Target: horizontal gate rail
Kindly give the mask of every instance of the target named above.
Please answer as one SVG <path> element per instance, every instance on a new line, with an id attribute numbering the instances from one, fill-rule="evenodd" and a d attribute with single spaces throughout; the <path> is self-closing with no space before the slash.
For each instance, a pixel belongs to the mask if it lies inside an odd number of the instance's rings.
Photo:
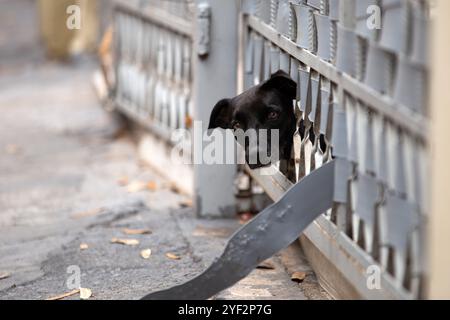
<path id="1" fill-rule="evenodd" d="M 156 24 L 164 28 L 172 31 L 189 37 L 193 37 L 193 31 L 194 33 L 192 22 L 170 13 L 155 6 L 149 7 L 140 8 L 128 2 L 120 1 L 122 2 L 117 2 L 116 7 L 119 11 L 138 17 L 144 21 L 149 23 Z"/>
<path id="2" fill-rule="evenodd" d="M 341 87 L 345 90 L 351 92 L 356 98 L 366 102 L 378 112 L 389 118 L 419 138 L 426 140 L 426 133 L 429 127 L 428 119 L 418 114 L 399 104 L 394 100 L 387 96 L 381 96 L 376 92 L 348 75 L 339 71 L 330 63 L 321 59 L 310 52 L 298 46 L 288 38 L 278 32 L 273 28 L 254 16 L 246 16 L 247 24 L 252 30 L 271 42 L 276 46 L 282 49 L 294 58 L 300 61 Z"/>
<path id="3" fill-rule="evenodd" d="M 127 100 L 118 99 L 116 101 L 117 106 L 123 114 L 137 123 L 144 128 L 148 130 L 157 137 L 170 145 L 171 144 L 172 132 L 166 128 L 159 125 L 141 116 L 140 116 L 131 110 L 135 107 L 126 101 Z"/>

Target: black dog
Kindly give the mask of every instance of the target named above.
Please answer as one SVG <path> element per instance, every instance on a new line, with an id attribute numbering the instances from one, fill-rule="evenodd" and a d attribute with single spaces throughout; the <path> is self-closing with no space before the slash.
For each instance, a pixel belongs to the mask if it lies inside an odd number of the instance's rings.
<path id="1" fill-rule="evenodd" d="M 279 129 L 279 156 L 281 161 L 290 159 L 293 142 L 293 136 L 296 130 L 296 122 L 293 105 L 293 100 L 296 99 L 297 85 L 284 71 L 279 71 L 272 75 L 270 79 L 246 91 L 237 97 L 230 99 L 224 99 L 218 102 L 214 108 L 210 118 L 209 129 L 221 128 L 246 131 L 250 129 L 258 130 L 263 129 L 267 129 L 267 146 L 271 146 L 270 139 L 271 135 L 270 130 Z M 246 161 L 250 168 L 254 169 L 266 166 L 270 164 L 260 162 L 259 154 L 259 150 L 253 148 L 249 148 L 249 144 L 245 142 Z M 257 159 L 256 163 L 248 161 L 250 159 Z M 264 150 L 270 155 L 271 150 Z"/>

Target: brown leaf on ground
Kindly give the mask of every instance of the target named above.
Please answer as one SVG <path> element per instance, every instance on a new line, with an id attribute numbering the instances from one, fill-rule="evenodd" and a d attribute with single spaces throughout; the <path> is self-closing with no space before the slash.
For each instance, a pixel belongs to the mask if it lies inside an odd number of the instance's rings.
<path id="1" fill-rule="evenodd" d="M 157 186 L 156 182 L 152 181 L 147 182 L 141 181 L 133 181 L 127 185 L 127 191 L 130 193 L 135 193 L 148 190 L 151 191 L 155 191 L 157 190 Z"/>
<path id="2" fill-rule="evenodd" d="M 125 186 L 129 184 L 129 178 L 126 176 L 124 176 L 120 178 L 117 181 L 117 183 L 121 186 Z"/>
<path id="3" fill-rule="evenodd" d="M 141 257 L 144 259 L 149 259 L 152 253 L 151 249 L 144 249 L 146 250 L 142 250 L 140 253 Z"/>
<path id="4" fill-rule="evenodd" d="M 8 278 L 12 275 L 10 273 L 4 272 L 0 272 L 0 280 L 3 280 Z"/>
<path id="5" fill-rule="evenodd" d="M 256 269 L 269 270 L 274 270 L 275 268 L 274 264 L 271 262 L 267 260 L 265 261 L 264 261 L 256 267 L 258 268 Z"/>
<path id="6" fill-rule="evenodd" d="M 175 183 L 171 183 L 170 185 L 170 189 L 173 193 L 182 194 L 183 194 L 183 192 Z"/>
<path id="7" fill-rule="evenodd" d="M 291 280 L 295 282 L 300 283 L 304 281 L 306 277 L 306 273 L 304 272 L 300 271 L 298 272 L 294 272 L 291 276 Z"/>
<path id="8" fill-rule="evenodd" d="M 127 185 L 127 192 L 130 193 L 135 193 L 143 191 L 147 188 L 147 184 L 145 182 L 139 181 L 134 181 Z"/>
<path id="9" fill-rule="evenodd" d="M 190 199 L 186 199 L 184 200 L 183 200 L 179 202 L 179 206 L 183 208 L 192 208 L 194 205 L 192 200 Z"/>
<path id="10" fill-rule="evenodd" d="M 121 231 L 125 234 L 128 235 L 145 235 L 150 234 L 153 232 L 149 229 L 135 229 L 125 228 Z"/>
<path id="11" fill-rule="evenodd" d="M 45 299 L 48 301 L 61 300 L 63 299 L 77 294 L 80 293 L 80 289 L 77 289 L 70 292 L 59 295 L 49 298 Z"/>
<path id="12" fill-rule="evenodd" d="M 190 129 L 192 127 L 193 121 L 192 117 L 188 116 L 186 116 L 185 119 L 185 125 L 187 129 Z"/>
<path id="13" fill-rule="evenodd" d="M 136 246 L 140 244 L 139 240 L 135 239 L 128 239 L 112 238 L 110 243 L 119 244 L 130 246 Z"/>
<path id="14" fill-rule="evenodd" d="M 74 219 L 78 219 L 95 216 L 99 214 L 103 211 L 103 208 L 97 208 L 95 209 L 94 209 L 83 212 L 76 213 L 71 216 Z"/>
<path id="15" fill-rule="evenodd" d="M 151 181 L 147 183 L 147 189 L 151 191 L 156 191 L 158 188 L 156 182 L 152 181 Z"/>
<path id="16" fill-rule="evenodd" d="M 87 250 L 89 247 L 89 245 L 85 243 L 81 243 L 79 247 L 81 251 L 82 250 Z"/>
<path id="17" fill-rule="evenodd" d="M 20 151 L 20 150 L 19 146 L 18 146 L 14 144 L 8 144 L 5 148 L 5 152 L 9 155 L 17 155 Z"/>
<path id="18" fill-rule="evenodd" d="M 87 288 L 80 288 L 79 293 L 80 291 L 80 299 L 83 300 L 88 300 L 92 295 L 92 290 Z"/>
<path id="19" fill-rule="evenodd" d="M 180 260 L 181 258 L 181 257 L 173 253 L 168 253 L 167 252 L 166 257 L 172 260 Z"/>
<path id="20" fill-rule="evenodd" d="M 254 216 L 255 215 L 250 212 L 244 212 L 246 213 L 241 213 L 239 216 L 239 223 L 241 224 L 245 224 L 249 222 L 249 221 L 253 219 Z"/>

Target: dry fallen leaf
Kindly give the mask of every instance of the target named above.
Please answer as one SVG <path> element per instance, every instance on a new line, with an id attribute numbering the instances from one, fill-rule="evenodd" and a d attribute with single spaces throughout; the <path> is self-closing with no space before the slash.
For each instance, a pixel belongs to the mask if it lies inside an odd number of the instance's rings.
<path id="1" fill-rule="evenodd" d="M 0 280 L 6 279 L 10 277 L 12 275 L 9 273 L 5 272 L 1 273 L 3 272 L 0 272 Z"/>
<path id="2" fill-rule="evenodd" d="M 125 176 L 120 178 L 117 181 L 117 183 L 121 186 L 125 186 L 129 184 L 129 180 L 128 177 Z"/>
<path id="3" fill-rule="evenodd" d="M 151 230 L 147 229 L 132 229 L 126 228 L 122 230 L 124 234 L 131 235 L 142 235 L 151 234 L 152 232 Z"/>
<path id="4" fill-rule="evenodd" d="M 79 293 L 80 291 L 80 299 L 83 300 L 88 300 L 92 295 L 92 291 L 90 289 L 86 288 L 80 288 Z"/>
<path id="5" fill-rule="evenodd" d="M 95 209 L 83 212 L 76 213 L 71 216 L 74 219 L 79 219 L 88 217 L 95 216 L 99 214 L 103 211 L 103 208 L 97 208 Z"/>
<path id="6" fill-rule="evenodd" d="M 85 243 L 81 243 L 79 248 L 81 249 L 79 250 L 87 250 L 89 247 L 89 245 Z"/>
<path id="7" fill-rule="evenodd" d="M 156 182 L 151 181 L 147 183 L 147 189 L 151 191 L 155 191 L 157 190 L 157 186 Z"/>
<path id="8" fill-rule="evenodd" d="M 167 252 L 166 257 L 172 260 L 180 260 L 181 258 L 181 257 L 173 253 L 168 253 Z"/>
<path id="9" fill-rule="evenodd" d="M 186 199 L 184 200 L 179 202 L 180 207 L 185 208 L 189 208 L 193 207 L 193 201 L 190 199 Z"/>
<path id="10" fill-rule="evenodd" d="M 254 215 L 253 214 L 249 212 L 246 212 L 239 215 L 239 223 L 241 224 L 245 224 L 249 222 L 249 221 L 253 219 Z"/>
<path id="11" fill-rule="evenodd" d="M 275 268 L 275 267 L 270 261 L 266 260 L 267 261 L 264 261 L 256 267 L 258 268 L 256 269 L 269 270 L 274 270 Z"/>
<path id="12" fill-rule="evenodd" d="M 192 126 L 193 121 L 192 117 L 188 116 L 186 116 L 185 119 L 185 125 L 187 129 L 190 129 Z"/>
<path id="13" fill-rule="evenodd" d="M 141 257 L 144 259 L 149 259 L 151 255 L 152 252 L 151 249 L 144 249 L 146 250 L 142 250 L 140 253 Z"/>
<path id="14" fill-rule="evenodd" d="M 15 155 L 19 153 L 20 152 L 20 148 L 16 145 L 14 144 L 10 144 L 5 147 L 5 149 L 6 153 L 10 155 Z"/>
<path id="15" fill-rule="evenodd" d="M 152 191 L 156 191 L 157 189 L 157 185 L 156 183 L 152 181 L 148 182 L 140 181 L 134 181 L 127 185 L 127 191 L 130 193 L 135 193 L 147 190 Z"/>
<path id="16" fill-rule="evenodd" d="M 65 299 L 64 298 L 72 296 L 77 294 L 80 293 L 80 289 L 77 289 L 70 292 L 56 296 L 49 298 L 45 299 L 48 301 L 57 300 Z"/>
<path id="17" fill-rule="evenodd" d="M 146 183 L 141 181 L 135 181 L 128 184 L 127 188 L 127 192 L 130 193 L 136 193 L 142 191 L 146 189 Z"/>
<path id="18" fill-rule="evenodd" d="M 136 246 L 140 244 L 139 240 L 135 239 L 126 239 L 112 238 L 111 241 L 111 243 L 126 245 L 131 246 Z"/>
<path id="19" fill-rule="evenodd" d="M 182 195 L 186 194 L 181 188 L 174 183 L 170 183 L 169 187 L 170 191 L 172 191 L 174 193 Z"/>
<path id="20" fill-rule="evenodd" d="M 301 272 L 294 272 L 291 277 L 291 279 L 292 281 L 300 283 L 303 282 L 306 277 L 306 274 L 307 273 L 299 271 Z"/>

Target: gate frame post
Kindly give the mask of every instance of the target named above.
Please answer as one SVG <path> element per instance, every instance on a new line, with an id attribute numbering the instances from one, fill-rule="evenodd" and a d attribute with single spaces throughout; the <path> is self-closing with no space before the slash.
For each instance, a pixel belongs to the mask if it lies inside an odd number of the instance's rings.
<path id="1" fill-rule="evenodd" d="M 450 171 L 448 164 L 450 145 L 448 137 L 450 132 L 448 121 L 450 114 L 449 108 L 450 104 L 450 95 L 448 91 L 448 78 L 450 71 L 450 64 L 448 59 L 450 52 L 450 46 L 448 42 L 448 34 L 450 26 L 447 16 L 450 10 L 450 4 L 448 0 L 437 0 L 434 12 L 436 20 L 432 29 L 430 45 L 432 51 L 431 66 L 432 75 L 431 88 L 431 115 L 432 121 L 430 142 L 431 146 L 431 209 L 430 222 L 428 228 L 429 275 L 427 292 L 429 299 L 450 299 L 450 254 L 447 247 L 450 242 L 450 235 L 449 231 L 450 223 L 449 209 L 450 205 L 448 194 Z"/>
<path id="2" fill-rule="evenodd" d="M 238 52 L 238 26 L 239 0 L 195 0 L 194 35 L 194 81 L 193 85 L 194 117 L 195 122 L 202 121 L 202 134 L 207 129 L 210 115 L 213 108 L 219 100 L 235 96 L 237 92 Z M 237 170 L 237 165 L 216 164 L 212 165 L 194 163 L 194 191 L 197 216 L 205 218 L 216 218 L 233 217 L 236 213 L 236 203 L 234 182 Z M 200 16 L 206 5 L 210 7 L 209 24 L 204 22 L 204 16 Z M 194 152 L 202 152 L 203 148 L 198 141 L 194 141 Z M 198 53 L 204 53 L 205 38 L 209 40 L 208 47 L 208 53 L 202 55 Z M 210 31 L 205 36 L 205 25 Z"/>

